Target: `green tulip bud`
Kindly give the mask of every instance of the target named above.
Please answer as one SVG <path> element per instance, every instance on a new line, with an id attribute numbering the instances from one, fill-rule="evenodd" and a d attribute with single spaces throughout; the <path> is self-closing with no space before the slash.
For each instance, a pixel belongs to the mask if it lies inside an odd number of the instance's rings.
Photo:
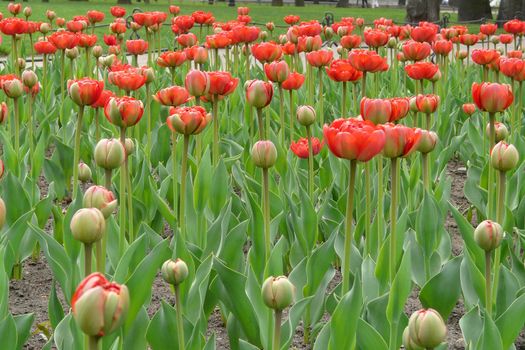
<path id="1" fill-rule="evenodd" d="M 71 49 L 66 49 L 65 51 L 66 57 L 67 57 L 71 60 L 72 60 L 76 59 L 79 55 L 79 51 L 77 47 L 75 47 Z"/>
<path id="2" fill-rule="evenodd" d="M 424 350 L 424 349 L 415 344 L 411 337 L 410 336 L 409 331 L 409 327 L 406 327 L 404 330 L 402 337 L 403 347 L 404 345 L 405 350 Z"/>
<path id="3" fill-rule="evenodd" d="M 485 220 L 480 223 L 477 227 L 474 232 L 474 239 L 478 246 L 487 252 L 489 252 L 499 247 L 503 238 L 503 229 L 500 224 L 490 220 Z"/>
<path id="4" fill-rule="evenodd" d="M 130 138 L 126 138 L 125 141 L 125 150 L 127 155 L 129 156 L 133 154 L 135 149 L 135 145 L 133 140 Z"/>
<path id="5" fill-rule="evenodd" d="M 100 240 L 104 235 L 106 226 L 104 216 L 100 210 L 95 208 L 84 208 L 78 210 L 73 216 L 71 220 L 70 227 L 73 237 L 77 240 L 85 244 L 91 244 Z"/>
<path id="6" fill-rule="evenodd" d="M 119 140 L 115 139 L 101 139 L 95 147 L 94 156 L 96 164 L 101 167 L 108 170 L 119 168 L 123 162 L 125 158 L 125 150 Z"/>
<path id="7" fill-rule="evenodd" d="M 316 118 L 316 114 L 315 109 L 311 106 L 304 105 L 298 107 L 297 110 L 296 114 L 298 122 L 303 126 L 309 126 L 313 124 L 315 122 Z"/>
<path id="8" fill-rule="evenodd" d="M 502 141 L 506 139 L 508 135 L 508 130 L 504 123 L 499 122 L 495 122 L 494 126 L 495 130 L 495 141 L 496 143 L 500 141 Z M 488 123 L 486 127 L 486 133 L 487 137 L 490 137 L 490 123 Z"/>
<path id="9" fill-rule="evenodd" d="M 78 165 L 78 179 L 83 182 L 85 182 L 90 181 L 92 177 L 92 173 L 91 170 L 88 165 L 82 162 L 81 161 Z"/>
<path id="10" fill-rule="evenodd" d="M 97 59 L 102 56 L 103 52 L 103 50 L 102 46 L 98 45 L 94 45 L 92 49 L 92 55 Z"/>
<path id="11" fill-rule="evenodd" d="M 21 76 L 23 84 L 30 89 L 34 87 L 38 82 L 38 78 L 35 72 L 31 70 L 25 70 L 22 74 L 22 76 Z"/>
<path id="12" fill-rule="evenodd" d="M 499 141 L 493 148 L 491 152 L 491 164 L 494 169 L 504 172 L 514 169 L 517 165 L 519 160 L 519 154 L 516 148 L 512 144 L 508 144 L 503 141 Z"/>
<path id="13" fill-rule="evenodd" d="M 262 168 L 266 169 L 271 167 L 275 165 L 277 158 L 277 151 L 272 141 L 266 140 L 262 140 L 256 142 L 252 148 L 251 155 L 252 159 L 256 166 Z"/>
<path id="14" fill-rule="evenodd" d="M 86 208 L 95 208 L 99 209 L 102 213 L 105 219 L 109 218 L 114 211 L 117 207 L 118 203 L 111 191 L 102 186 L 90 186 L 86 191 L 83 198 L 83 206 Z"/>
<path id="15" fill-rule="evenodd" d="M 430 152 L 433 151 L 438 141 L 438 137 L 436 133 L 432 131 L 425 130 L 421 130 L 421 137 L 420 142 L 418 146 L 418 151 L 425 154 Z"/>
<path id="16" fill-rule="evenodd" d="M 264 282 L 262 286 L 262 297 L 265 304 L 270 308 L 275 310 L 280 311 L 284 309 L 293 303 L 295 293 L 295 289 L 294 285 L 290 282 L 286 276 L 274 277 L 272 276 L 267 278 Z"/>
<path id="17" fill-rule="evenodd" d="M 164 280 L 171 285 L 176 286 L 180 284 L 187 278 L 189 273 L 187 265 L 184 261 L 180 259 L 172 260 L 171 259 L 164 262 L 161 269 L 161 273 Z"/>
<path id="18" fill-rule="evenodd" d="M 446 326 L 440 314 L 436 310 L 430 309 L 421 309 L 413 313 L 410 318 L 408 325 L 410 338 L 413 340 L 414 344 L 424 348 L 434 348 L 441 344 L 445 340 L 447 331 Z"/>

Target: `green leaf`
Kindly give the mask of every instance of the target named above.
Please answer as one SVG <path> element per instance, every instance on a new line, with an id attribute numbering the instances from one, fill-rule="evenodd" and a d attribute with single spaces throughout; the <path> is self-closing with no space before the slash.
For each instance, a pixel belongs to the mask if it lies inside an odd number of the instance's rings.
<path id="1" fill-rule="evenodd" d="M 231 189 L 229 183 L 229 175 L 226 168 L 222 157 L 213 172 L 213 186 L 211 186 L 208 202 L 209 207 L 216 217 L 217 216 L 226 203 L 228 196 L 231 192 Z"/>
<path id="2" fill-rule="evenodd" d="M 29 337 L 31 333 L 31 328 L 35 318 L 33 313 L 28 314 L 14 316 L 14 321 L 16 325 L 17 339 L 16 349 L 22 349 Z"/>
<path id="3" fill-rule="evenodd" d="M 358 321 L 357 344 L 358 348 L 361 349 L 387 350 L 388 347 L 385 341 L 379 333 L 368 323 L 361 318 Z"/>
<path id="4" fill-rule="evenodd" d="M 199 215 L 202 215 L 206 205 L 208 198 L 212 203 L 215 199 L 210 197 L 210 192 L 211 188 L 218 185 L 213 181 L 213 187 L 212 185 L 212 179 L 215 180 L 212 176 L 212 168 L 210 160 L 207 152 L 201 160 L 195 179 L 193 190 L 193 202 L 195 210 Z"/>
<path id="5" fill-rule="evenodd" d="M 437 234 L 439 231 L 441 225 L 440 221 L 441 213 L 437 204 L 433 196 L 427 191 L 425 191 L 422 204 L 417 212 L 416 223 L 416 235 L 418 243 L 422 246 L 426 258 L 429 259 L 434 251 L 437 239 Z"/>
<path id="6" fill-rule="evenodd" d="M 0 322 L 0 339 L 2 339 L 2 346 L 8 349 L 13 349 L 17 348 L 18 340 L 18 334 L 16 324 L 14 318 L 9 313 L 8 316 L 1 321 Z"/>
<path id="7" fill-rule="evenodd" d="M 54 335 L 55 344 L 58 350 L 67 350 L 76 349 L 78 344 L 83 344 L 84 339 L 81 333 L 78 329 L 76 325 L 72 314 L 70 313 L 65 317 L 64 317 L 55 330 Z"/>
<path id="8" fill-rule="evenodd" d="M 392 284 L 389 295 L 386 314 L 388 320 L 391 324 L 397 322 L 400 316 L 403 312 L 404 305 L 410 293 L 412 288 L 410 261 L 410 249 L 407 249 L 402 258 L 400 266 Z"/>
<path id="9" fill-rule="evenodd" d="M 308 305 L 311 301 L 311 298 L 306 298 L 298 301 L 291 307 L 288 313 L 288 318 L 282 326 L 281 335 L 281 350 L 288 350 L 295 334 L 296 329 L 298 324 Z"/>
<path id="10" fill-rule="evenodd" d="M 481 336 L 478 342 L 476 349 L 485 350 L 504 349 L 499 331 L 491 317 L 485 317 L 484 320 L 483 329 L 481 333 Z"/>
<path id="11" fill-rule="evenodd" d="M 516 299 L 508 308 L 495 322 L 501 336 L 501 340 L 503 345 L 502 349 L 507 349 L 511 346 L 518 336 L 525 322 L 523 316 L 525 313 L 525 293 Z"/>
<path id="12" fill-rule="evenodd" d="M 150 321 L 146 335 L 147 341 L 153 350 L 166 350 L 174 348 L 178 343 L 177 318 L 175 309 L 170 305 L 166 303 L 166 301 L 162 300 L 160 308 Z"/>
<path id="13" fill-rule="evenodd" d="M 63 318 L 64 318 L 64 314 L 63 307 L 57 295 L 55 281 L 52 281 L 50 295 L 48 303 L 48 311 L 50 323 L 53 329 L 55 329 Z"/>

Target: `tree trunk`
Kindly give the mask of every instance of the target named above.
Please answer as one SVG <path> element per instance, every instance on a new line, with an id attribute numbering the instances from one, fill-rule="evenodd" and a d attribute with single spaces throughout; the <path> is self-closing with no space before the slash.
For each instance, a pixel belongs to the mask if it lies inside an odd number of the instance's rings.
<path id="1" fill-rule="evenodd" d="M 490 0 L 479 0 L 475 1 L 467 0 L 460 0 L 458 3 L 458 21 L 469 21 L 483 19 L 493 19 L 490 5 Z"/>
<path id="2" fill-rule="evenodd" d="M 131 4 L 131 0 L 117 0 L 117 3 L 120 4 Z"/>
<path id="3" fill-rule="evenodd" d="M 398 0 L 398 6 L 405 6 L 406 4 L 406 0 Z"/>
<path id="4" fill-rule="evenodd" d="M 272 6 L 283 6 L 283 0 L 272 0 Z"/>
<path id="5" fill-rule="evenodd" d="M 503 22 L 512 19 L 517 18 L 521 20 L 525 19 L 525 0 L 501 0 L 498 13 L 497 20 Z"/>
<path id="6" fill-rule="evenodd" d="M 349 5 L 349 0 L 338 0 L 336 7 L 348 7 Z"/>
<path id="7" fill-rule="evenodd" d="M 408 0 L 406 6 L 407 14 L 406 18 L 407 22 L 416 24 L 421 21 L 427 21 L 434 22 L 439 20 L 440 12 L 440 6 L 441 0 Z"/>
<path id="8" fill-rule="evenodd" d="M 295 0 L 295 6 L 302 7 L 306 6 L 305 5 L 305 1 L 303 0 Z"/>

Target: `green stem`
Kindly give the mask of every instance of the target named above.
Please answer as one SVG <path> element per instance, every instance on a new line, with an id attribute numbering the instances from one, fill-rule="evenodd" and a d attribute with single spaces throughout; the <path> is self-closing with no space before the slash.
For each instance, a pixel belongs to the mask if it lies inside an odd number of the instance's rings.
<path id="1" fill-rule="evenodd" d="M 184 135 L 183 155 L 182 160 L 181 178 L 180 199 L 180 221 L 179 219 L 181 235 L 184 240 L 186 236 L 185 217 L 185 203 L 186 183 L 187 161 L 188 155 L 189 139 L 189 135 Z"/>
<path id="2" fill-rule="evenodd" d="M 35 62 L 34 57 L 34 53 L 33 42 L 32 35 L 30 32 L 29 36 L 30 42 L 30 46 L 31 62 L 32 70 L 34 71 L 35 68 L 34 63 Z"/>
<path id="3" fill-rule="evenodd" d="M 85 243 L 84 246 L 84 251 L 85 255 L 84 260 L 85 264 L 84 265 L 84 269 L 85 277 L 91 274 L 92 258 L 92 245 L 90 242 L 89 244 Z"/>
<path id="4" fill-rule="evenodd" d="M 423 153 L 421 154 L 422 158 L 422 163 L 423 181 L 425 191 L 430 189 L 429 174 L 429 162 L 428 153 Z"/>
<path id="5" fill-rule="evenodd" d="M 65 94 L 65 90 L 64 86 L 65 82 L 65 50 L 62 50 L 61 59 L 61 73 L 60 71 L 61 77 L 60 83 L 61 93 L 61 102 L 60 115 L 59 119 L 62 125 L 61 125 L 63 129 L 63 140 L 65 143 L 67 138 L 66 131 L 66 123 L 64 119 L 64 112 Z"/>
<path id="6" fill-rule="evenodd" d="M 263 204 L 264 226 L 265 248 L 265 262 L 268 262 L 270 254 L 271 246 L 270 218 L 270 213 L 269 190 L 269 181 L 268 168 L 263 168 Z"/>
<path id="7" fill-rule="evenodd" d="M 197 161 L 197 163 L 199 163 L 201 159 L 202 147 L 202 137 L 200 134 L 196 134 L 198 135 L 195 135 L 196 142 L 195 147 L 195 157 Z M 201 97 L 197 96 L 195 98 L 195 105 L 198 106 L 200 105 L 200 98 Z"/>
<path id="8" fill-rule="evenodd" d="M 215 70 L 218 71 L 220 70 L 220 64 L 219 51 L 217 47 L 214 51 L 215 55 L 214 54 L 215 58 Z"/>
<path id="9" fill-rule="evenodd" d="M 397 197 L 398 175 L 397 169 L 398 167 L 398 158 L 391 158 L 391 192 L 390 215 L 391 226 L 390 231 L 390 256 L 389 254 L 390 262 L 389 261 L 390 269 L 390 280 L 392 284 L 393 282 L 396 271 L 397 260 L 396 243 L 397 242 L 396 235 L 397 211 Z"/>
<path id="10" fill-rule="evenodd" d="M 219 127 L 218 104 L 218 98 L 215 94 L 212 98 L 212 107 L 213 129 L 213 165 L 217 165 L 219 158 Z"/>
<path id="11" fill-rule="evenodd" d="M 314 95 L 314 81 L 313 67 L 309 64 L 307 64 L 308 85 L 308 103 L 309 105 L 313 105 Z"/>
<path id="12" fill-rule="evenodd" d="M 245 45 L 245 59 L 246 57 L 245 66 L 245 82 L 249 80 L 250 78 L 250 56 L 249 45 L 247 42 Z"/>
<path id="13" fill-rule="evenodd" d="M 173 189 L 173 206 L 174 214 L 177 218 L 177 223 L 180 220 L 178 212 L 178 185 L 177 166 L 176 153 L 177 139 L 177 135 L 176 133 L 172 133 L 172 177 L 173 185 L 172 183 Z"/>
<path id="14" fill-rule="evenodd" d="M 47 93 L 46 95 L 47 89 L 47 66 L 48 64 L 47 59 L 48 61 L 46 53 L 43 56 L 43 75 L 42 79 L 43 81 L 42 88 L 44 97 L 47 98 Z"/>
<path id="15" fill-rule="evenodd" d="M 98 350 L 100 349 L 100 345 L 101 343 L 99 342 L 100 338 L 101 337 L 95 336 L 88 336 L 88 349 L 91 350 Z"/>
<path id="16" fill-rule="evenodd" d="M 354 193 L 356 172 L 357 164 L 357 160 L 353 159 L 354 160 L 350 160 L 349 167 L 349 178 L 347 196 L 347 202 L 345 223 L 344 260 L 342 268 L 343 276 L 341 295 L 342 296 L 348 292 L 350 288 L 350 258 L 352 242 L 352 234 L 353 212 Z"/>
<path id="17" fill-rule="evenodd" d="M 310 199 L 315 206 L 314 197 L 313 199 L 314 186 L 314 182 L 313 155 L 312 138 L 311 127 L 309 124 L 306 128 L 307 135 L 308 141 L 308 191 Z"/>
<path id="18" fill-rule="evenodd" d="M 152 66 L 151 55 L 151 44 L 150 35 L 147 29 L 146 32 L 146 40 L 148 43 L 147 56 L 148 66 Z"/>
<path id="19" fill-rule="evenodd" d="M 184 350 L 185 348 L 184 328 L 183 321 L 183 315 L 179 284 L 174 286 L 175 291 L 176 305 L 177 320 L 177 324 L 178 340 L 179 350 Z"/>
<path id="20" fill-rule="evenodd" d="M 133 196 L 131 177 L 130 165 L 129 164 L 130 160 L 127 154 L 124 161 L 126 169 L 126 186 L 127 198 L 128 218 L 129 224 L 128 231 L 130 245 L 135 239 L 134 222 L 133 201 L 132 194 Z"/>
<path id="21" fill-rule="evenodd" d="M 278 83 L 279 97 L 279 101 L 280 127 L 281 145 L 285 145 L 285 135 L 286 131 L 285 129 L 284 108 L 284 98 L 282 84 Z"/>
<path id="22" fill-rule="evenodd" d="M 493 214 L 493 208 L 494 192 L 493 194 L 494 171 L 489 164 L 488 175 L 488 183 L 487 187 L 488 195 L 488 203 L 486 217 L 491 218 Z M 489 113 L 489 154 L 495 144 L 495 113 Z"/>
<path id="23" fill-rule="evenodd" d="M 85 75 L 86 77 L 90 77 L 91 74 L 90 69 L 90 62 L 89 47 L 86 47 L 85 50 L 85 60 L 86 58 L 85 67 Z"/>
<path id="24" fill-rule="evenodd" d="M 100 126 L 100 122 L 99 117 L 100 119 L 99 112 L 99 108 L 95 108 L 95 115 L 94 117 L 95 121 L 95 125 L 96 129 L 95 132 L 96 142 L 100 141 L 101 135 Z"/>
<path id="25" fill-rule="evenodd" d="M 491 272 L 491 251 L 486 251 L 485 254 L 485 275 L 486 301 L 485 299 L 487 313 L 489 317 L 492 315 L 492 293 Z"/>
<path id="26" fill-rule="evenodd" d="M 146 110 L 147 132 L 147 138 L 146 157 L 150 163 L 152 138 L 151 134 L 152 132 L 151 109 L 151 99 L 150 84 L 146 84 Z"/>
<path id="27" fill-rule="evenodd" d="M 383 175 L 383 159 L 380 155 L 377 159 L 377 176 L 378 180 L 377 199 L 377 245 L 378 243 L 377 251 L 380 252 L 381 244 L 384 232 L 383 199 L 384 192 Z"/>
<path id="28" fill-rule="evenodd" d="M 35 145 L 34 144 L 34 129 L 32 112 L 33 98 L 31 93 L 29 93 L 27 99 L 28 121 L 28 134 L 30 150 L 30 157 L 31 173 L 33 177 L 33 179 L 36 179 L 37 174 L 35 173 L 34 162 Z"/>
<path id="29" fill-rule="evenodd" d="M 503 224 L 504 220 L 504 212 L 506 188 L 506 172 L 502 171 L 499 171 L 498 192 L 498 201 L 496 211 L 496 222 Z M 501 247 L 497 247 L 495 251 L 494 266 L 493 297 L 495 299 L 497 298 L 497 294 L 499 281 L 499 272 L 501 260 Z"/>
<path id="30" fill-rule="evenodd" d="M 323 127 L 324 123 L 324 102 L 323 93 L 324 95 L 323 88 L 323 78 L 321 66 L 318 71 L 318 75 L 319 93 L 319 117 L 321 129 Z"/>
<path id="31" fill-rule="evenodd" d="M 428 113 L 424 116 L 426 117 L 425 120 L 425 126 L 426 130 L 431 130 L 431 124 L 432 126 L 431 119 L 431 115 L 432 114 Z"/>
<path id="32" fill-rule="evenodd" d="M 346 104 L 347 94 L 347 82 L 345 81 L 343 81 L 343 85 L 342 102 L 342 117 L 345 118 L 346 118 L 347 114 L 347 108 Z"/>
<path id="33" fill-rule="evenodd" d="M 289 130 L 289 134 L 290 140 L 289 138 L 289 143 L 291 143 L 293 139 L 294 123 L 295 114 L 294 111 L 293 90 L 289 90 L 289 95 L 290 119 L 289 118 L 290 125 Z"/>
<path id="34" fill-rule="evenodd" d="M 372 254 L 372 241 L 370 233 L 371 215 L 371 194 L 370 171 L 370 163 L 366 161 L 365 166 L 365 237 L 367 249 L 368 254 Z M 379 237 L 376 237 L 378 241 L 379 241 Z"/>
<path id="35" fill-rule="evenodd" d="M 282 311 L 280 310 L 275 310 L 274 313 L 274 327 L 273 346 L 273 350 L 279 350 L 280 348 L 281 325 L 282 319 Z"/>
<path id="36" fill-rule="evenodd" d="M 258 128 L 259 140 L 261 140 L 265 139 L 264 125 L 263 120 L 263 111 L 261 108 L 257 108 L 256 110 L 257 114 L 258 124 Z"/>
<path id="37" fill-rule="evenodd" d="M 105 186 L 107 190 L 111 191 L 112 177 L 112 169 L 105 169 Z"/>
<path id="38" fill-rule="evenodd" d="M 77 124 L 75 134 L 74 162 L 73 167 L 73 194 L 72 198 L 75 199 L 77 195 L 78 179 L 78 166 L 80 158 L 80 145 L 81 137 L 82 125 L 84 110 L 84 106 L 79 106 L 79 111 L 77 120 Z"/>
<path id="39" fill-rule="evenodd" d="M 522 125 L 522 110 L 523 102 L 522 95 L 523 81 L 520 81 L 519 84 L 519 90 L 517 98 L 518 98 L 518 112 L 517 116 L 518 120 L 518 125 L 517 132 L 514 134 L 518 135 L 521 135 Z"/>
<path id="40" fill-rule="evenodd" d="M 362 81 L 362 88 L 361 95 L 362 93 L 362 98 L 365 97 L 367 97 L 366 92 L 366 76 L 367 76 L 366 72 L 367 71 L 363 72 Z"/>
<path id="41" fill-rule="evenodd" d="M 126 223 L 126 205 L 125 198 L 126 179 L 127 163 L 123 162 L 121 166 L 119 196 L 120 194 L 120 216 L 119 223 L 120 227 L 119 246 L 119 251 L 121 257 L 124 253 L 126 236 L 125 238 Z M 120 131 L 120 142 L 125 149 L 125 144 L 126 128 L 121 126 Z"/>

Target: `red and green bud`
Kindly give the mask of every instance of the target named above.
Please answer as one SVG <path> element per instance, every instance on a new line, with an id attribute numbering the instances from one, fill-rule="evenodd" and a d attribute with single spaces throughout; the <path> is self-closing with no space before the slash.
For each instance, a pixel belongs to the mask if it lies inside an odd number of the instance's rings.
<path id="1" fill-rule="evenodd" d="M 38 85 L 38 78 L 35 72 L 31 70 L 27 70 L 22 73 L 22 81 L 24 85 L 25 86 L 30 89 L 34 87 L 37 83 Z"/>
<path id="2" fill-rule="evenodd" d="M 211 120 L 211 116 L 202 106 L 194 106 L 190 107 L 177 107 L 170 110 L 170 114 L 167 120 L 168 127 L 173 131 L 185 135 L 196 135 L 203 131 L 207 124 Z"/>
<path id="3" fill-rule="evenodd" d="M 246 97 L 249 104 L 256 108 L 263 108 L 270 104 L 273 96 L 273 87 L 271 83 L 265 82 L 261 80 L 251 80 L 246 82 L 245 88 L 246 92 Z"/>
<path id="4" fill-rule="evenodd" d="M 103 215 L 105 219 L 109 218 L 114 211 L 116 210 L 118 203 L 111 191 L 102 186 L 90 186 L 86 191 L 83 197 L 83 204 L 84 208 L 97 208 Z"/>
<path id="5" fill-rule="evenodd" d="M 293 303 L 295 295 L 295 289 L 294 285 L 290 282 L 286 276 L 274 277 L 272 276 L 267 278 L 264 282 L 262 286 L 262 298 L 266 306 L 276 311 L 280 311 L 291 305 Z"/>
<path id="6" fill-rule="evenodd" d="M 104 216 L 100 210 L 95 208 L 84 208 L 78 210 L 73 216 L 71 220 L 70 227 L 73 237 L 80 242 L 87 244 L 91 244 L 100 240 L 104 235 L 106 226 Z"/>
<path id="7" fill-rule="evenodd" d="M 517 165 L 519 160 L 519 154 L 515 146 L 511 144 L 508 144 L 504 141 L 499 141 L 493 148 L 491 152 L 491 164 L 494 169 L 504 172 L 514 169 Z"/>
<path id="8" fill-rule="evenodd" d="M 91 170 L 88 165 L 82 162 L 81 161 L 78 165 L 78 179 L 83 182 L 85 182 L 90 181 L 92 177 L 92 173 Z"/>
<path id="9" fill-rule="evenodd" d="M 269 140 L 262 140 L 256 142 L 252 148 L 251 152 L 251 156 L 253 161 L 256 166 L 262 168 L 266 169 L 271 167 L 275 165 L 277 158 L 277 152 L 276 148 L 273 143 Z"/>
<path id="10" fill-rule="evenodd" d="M 421 309 L 413 313 L 410 318 L 408 326 L 409 330 L 409 337 L 413 340 L 414 344 L 423 348 L 431 349 L 436 347 L 445 341 L 447 331 L 446 326 L 440 314 L 436 310 L 430 309 Z"/>
<path id="11" fill-rule="evenodd" d="M 487 252 L 489 252 L 499 247 L 503 238 L 503 230 L 502 226 L 498 223 L 490 220 L 485 220 L 480 223 L 477 227 L 474 232 L 474 239 L 480 248 Z"/>
<path id="12" fill-rule="evenodd" d="M 104 88 L 104 82 L 88 78 L 84 78 L 77 80 L 68 80 L 68 93 L 71 98 L 77 105 L 82 106 L 88 106 L 94 104 L 99 98 Z"/>
<path id="13" fill-rule="evenodd" d="M 508 130 L 504 123 L 499 122 L 495 122 L 494 124 L 495 132 L 495 142 L 497 142 L 505 140 L 508 136 Z M 490 123 L 488 123 L 486 127 L 486 133 L 487 137 L 490 137 Z"/>
<path id="14" fill-rule="evenodd" d="M 187 278 L 189 273 L 187 265 L 183 260 L 179 259 L 173 260 L 171 259 L 164 262 L 161 268 L 162 277 L 166 283 L 176 286 L 180 284 Z"/>
<path id="15" fill-rule="evenodd" d="M 70 60 L 74 60 L 74 59 L 78 58 L 79 54 L 80 54 L 79 51 L 78 47 L 74 47 L 70 49 L 66 49 L 65 52 L 66 57 L 70 59 Z"/>
<path id="16" fill-rule="evenodd" d="M 421 94 L 416 96 L 416 104 L 418 111 L 423 113 L 428 114 L 434 113 L 439 105 L 440 101 L 440 97 L 437 95 L 432 94 L 426 95 L 421 95 Z"/>
<path id="17" fill-rule="evenodd" d="M 403 345 L 405 350 L 423 350 L 425 349 L 421 347 L 415 344 L 415 343 L 410 336 L 409 331 L 409 327 L 406 327 L 404 330 L 402 337 L 402 339 Z"/>
<path id="18" fill-rule="evenodd" d="M 24 90 L 23 85 L 23 83 L 16 77 L 10 77 L 10 78 L 2 81 L 2 88 L 7 97 L 12 98 L 18 98 L 22 96 Z"/>
<path id="19" fill-rule="evenodd" d="M 139 122 L 144 112 L 144 107 L 142 101 L 126 96 L 122 97 L 111 97 L 104 109 L 106 118 L 113 124 L 119 127 L 124 127 L 124 128 L 133 126 Z"/>
<path id="20" fill-rule="evenodd" d="M 361 115 L 364 120 L 368 120 L 375 124 L 383 124 L 388 122 L 390 118 L 392 111 L 392 107 L 391 102 L 387 99 L 373 99 L 365 97 L 361 99 L 360 107 L 360 111 Z"/>
<path id="21" fill-rule="evenodd" d="M 303 106 L 299 106 L 297 109 L 297 114 L 296 112 L 298 122 L 303 126 L 309 126 L 313 124 L 315 122 L 316 118 L 316 114 L 315 110 L 312 106 L 304 105 Z"/>
<path id="22" fill-rule="evenodd" d="M 425 154 L 430 152 L 433 151 L 439 139 L 437 134 L 435 132 L 426 130 L 421 130 L 421 138 L 417 150 L 422 153 Z"/>
<path id="23" fill-rule="evenodd" d="M 134 153 L 135 149 L 135 144 L 132 138 L 126 138 L 125 141 L 124 145 L 125 151 L 127 156 L 130 156 Z"/>
<path id="24" fill-rule="evenodd" d="M 107 281 L 105 277 L 99 273 L 93 273 L 85 278 L 78 286 L 72 298 L 71 304 L 74 318 L 78 326 L 86 335 L 94 337 L 101 337 L 110 334 L 120 327 L 125 319 L 129 305 L 129 293 L 127 287 L 116 283 Z"/>
<path id="25" fill-rule="evenodd" d="M 198 97 L 206 95 L 208 93 L 210 86 L 210 80 L 208 75 L 206 72 L 197 70 L 192 70 L 185 76 L 185 86 L 190 95 Z"/>
<path id="26" fill-rule="evenodd" d="M 281 83 L 285 81 L 288 77 L 290 73 L 289 65 L 284 61 L 276 61 L 271 63 L 267 63 L 264 65 L 264 69 L 266 77 L 271 81 L 277 83 Z"/>
<path id="27" fill-rule="evenodd" d="M 125 158 L 126 152 L 123 146 L 119 140 L 115 139 L 101 139 L 97 144 L 95 148 L 94 155 L 95 160 L 96 164 L 104 169 L 111 170 L 119 168 L 123 162 Z"/>

